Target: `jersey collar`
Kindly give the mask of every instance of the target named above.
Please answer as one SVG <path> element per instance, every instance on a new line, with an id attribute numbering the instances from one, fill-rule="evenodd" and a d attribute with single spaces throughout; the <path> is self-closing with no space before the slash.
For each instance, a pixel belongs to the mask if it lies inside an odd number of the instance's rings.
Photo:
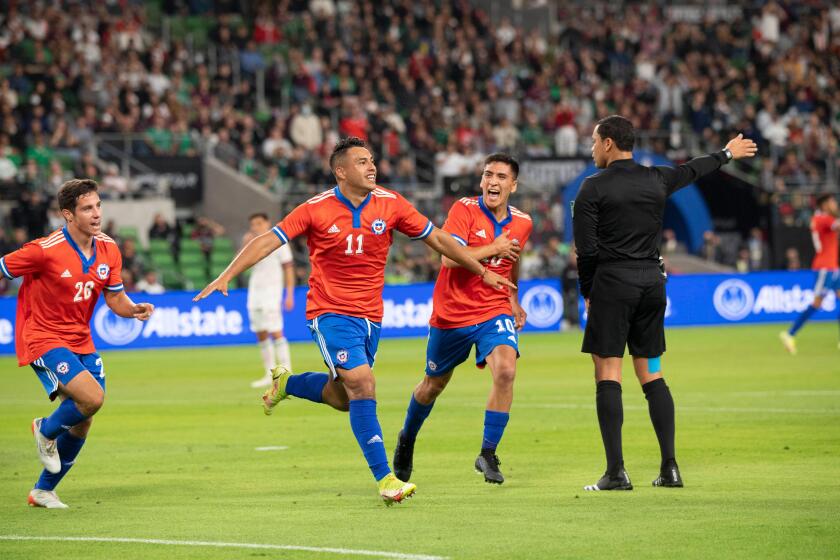
<path id="1" fill-rule="evenodd" d="M 77 254 L 81 262 L 84 274 L 88 274 L 90 266 L 91 266 L 95 263 L 97 255 L 96 240 L 95 236 L 92 240 L 93 251 L 90 258 L 86 259 L 79 247 L 70 235 L 66 225 L 62 229 L 64 236 L 67 241 Z"/>
<path id="2" fill-rule="evenodd" d="M 483 197 L 479 195 L 478 200 L 479 207 L 488 218 L 494 226 L 494 236 L 497 237 L 501 235 L 503 227 L 511 222 L 512 218 L 510 207 L 508 204 L 507 209 L 507 215 L 502 221 L 497 221 L 495 216 L 485 205 L 483 201 Z"/>
<path id="3" fill-rule="evenodd" d="M 364 208 L 369 202 L 371 198 L 371 193 L 368 194 L 358 207 L 354 206 L 352 202 L 342 194 L 337 184 L 334 188 L 334 193 L 337 199 L 345 205 L 351 211 L 353 224 L 353 228 L 361 228 L 361 213 Z"/>

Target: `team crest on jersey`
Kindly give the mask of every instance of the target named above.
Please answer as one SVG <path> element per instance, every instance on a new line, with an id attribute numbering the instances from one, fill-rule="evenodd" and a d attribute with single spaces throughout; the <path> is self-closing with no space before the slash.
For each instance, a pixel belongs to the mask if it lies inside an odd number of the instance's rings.
<path id="1" fill-rule="evenodd" d="M 438 366 L 437 365 L 434 361 L 429 360 L 428 362 L 428 366 L 431 371 L 436 371 Z"/>
<path id="2" fill-rule="evenodd" d="M 59 374 L 65 374 L 69 372 L 69 363 L 65 361 L 64 361 L 57 363 L 56 369 Z"/>
<path id="3" fill-rule="evenodd" d="M 347 362 L 349 355 L 347 350 L 345 349 L 340 349 L 336 354 L 336 358 L 338 362 L 342 364 L 346 362 Z"/>
<path id="4" fill-rule="evenodd" d="M 371 228 L 374 234 L 380 235 L 386 232 L 387 226 L 386 222 L 380 218 L 373 221 Z"/>
<path id="5" fill-rule="evenodd" d="M 110 267 L 106 263 L 102 263 L 97 267 L 96 271 L 99 278 L 103 280 L 107 279 L 110 271 Z"/>

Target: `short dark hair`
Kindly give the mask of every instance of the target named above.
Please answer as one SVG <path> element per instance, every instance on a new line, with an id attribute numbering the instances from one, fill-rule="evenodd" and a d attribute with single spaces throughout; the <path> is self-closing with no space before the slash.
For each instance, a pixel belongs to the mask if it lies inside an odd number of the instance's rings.
<path id="1" fill-rule="evenodd" d="M 67 210 L 74 212 L 79 198 L 89 193 L 98 191 L 98 184 L 93 179 L 72 179 L 65 182 L 60 188 L 57 195 L 59 210 Z"/>
<path id="2" fill-rule="evenodd" d="M 264 212 L 256 212 L 252 214 L 251 214 L 248 219 L 250 221 L 254 219 L 259 218 L 269 221 L 269 219 L 268 215 Z"/>
<path id="3" fill-rule="evenodd" d="M 816 204 L 817 208 L 821 208 L 825 203 L 834 197 L 834 195 L 829 193 L 824 193 L 822 194 L 817 196 L 816 199 Z"/>
<path id="4" fill-rule="evenodd" d="M 350 136 L 339 140 L 336 144 L 330 156 L 329 162 L 331 170 L 335 171 L 336 165 L 336 161 L 344 155 L 349 148 L 357 147 L 368 148 L 366 142 L 360 138 L 354 136 Z"/>
<path id="5" fill-rule="evenodd" d="M 518 179 L 519 169 L 519 164 L 516 158 L 509 154 L 501 152 L 497 152 L 487 156 L 484 161 L 484 165 L 486 166 L 492 163 L 497 162 L 508 164 L 512 171 L 514 179 Z"/>
<path id="6" fill-rule="evenodd" d="M 612 139 L 616 146 L 621 151 L 629 152 L 633 150 L 635 138 L 633 126 L 629 120 L 619 115 L 611 115 L 598 121 L 598 126 L 597 133 L 603 141 L 608 138 Z"/>

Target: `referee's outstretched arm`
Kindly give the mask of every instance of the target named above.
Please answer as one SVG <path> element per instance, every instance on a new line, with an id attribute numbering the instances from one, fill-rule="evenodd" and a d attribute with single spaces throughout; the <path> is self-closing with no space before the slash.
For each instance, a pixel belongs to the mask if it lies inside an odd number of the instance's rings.
<path id="1" fill-rule="evenodd" d="M 656 166 L 655 168 L 661 175 L 663 181 L 667 187 L 667 192 L 669 196 L 678 190 L 694 182 L 701 177 L 715 171 L 732 159 L 737 159 L 754 156 L 757 150 L 756 144 L 751 139 L 744 139 L 742 134 L 740 134 L 728 142 L 724 149 L 719 152 L 695 158 L 674 168 L 666 166 Z"/>

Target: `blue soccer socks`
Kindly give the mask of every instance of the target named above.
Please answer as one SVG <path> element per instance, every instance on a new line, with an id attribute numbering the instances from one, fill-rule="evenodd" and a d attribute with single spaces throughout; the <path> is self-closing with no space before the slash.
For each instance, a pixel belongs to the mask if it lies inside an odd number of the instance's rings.
<path id="1" fill-rule="evenodd" d="M 788 332 L 793 337 L 811 317 L 815 313 L 818 311 L 818 308 L 813 306 L 814 305 L 809 305 L 796 319 L 791 327 Z"/>
<path id="2" fill-rule="evenodd" d="M 482 446 L 482 450 L 495 450 L 497 447 L 503 435 L 506 426 L 509 420 L 509 413 L 487 410 L 485 412 L 484 430 Z"/>
<path id="3" fill-rule="evenodd" d="M 42 435 L 49 439 L 55 439 L 60 435 L 66 432 L 72 427 L 88 418 L 80 412 L 73 400 L 68 398 L 63 401 L 53 413 L 42 421 L 40 430 Z"/>
<path id="4" fill-rule="evenodd" d="M 73 465 L 86 440 L 75 436 L 67 431 L 56 438 L 57 451 L 61 460 L 61 468 L 60 472 L 53 474 L 46 470 L 43 470 L 40 477 L 35 486 L 36 489 L 51 491 L 57 486 Z"/>
<path id="5" fill-rule="evenodd" d="M 408 407 L 403 429 L 403 434 L 411 440 L 415 440 L 418 433 L 424 422 L 430 413 L 434 405 L 434 401 L 427 405 L 420 404 L 415 398 L 413 392 Z"/>
<path id="6" fill-rule="evenodd" d="M 290 376 L 287 381 L 285 391 L 288 395 L 294 396 L 318 403 L 323 403 L 322 394 L 323 390 L 329 379 L 329 375 L 325 373 L 309 372 Z"/>
<path id="7" fill-rule="evenodd" d="M 381 429 L 376 412 L 376 401 L 372 399 L 359 399 L 349 401 L 349 412 L 351 428 L 364 455 L 375 479 L 379 481 L 391 472 L 387 458 Z"/>

